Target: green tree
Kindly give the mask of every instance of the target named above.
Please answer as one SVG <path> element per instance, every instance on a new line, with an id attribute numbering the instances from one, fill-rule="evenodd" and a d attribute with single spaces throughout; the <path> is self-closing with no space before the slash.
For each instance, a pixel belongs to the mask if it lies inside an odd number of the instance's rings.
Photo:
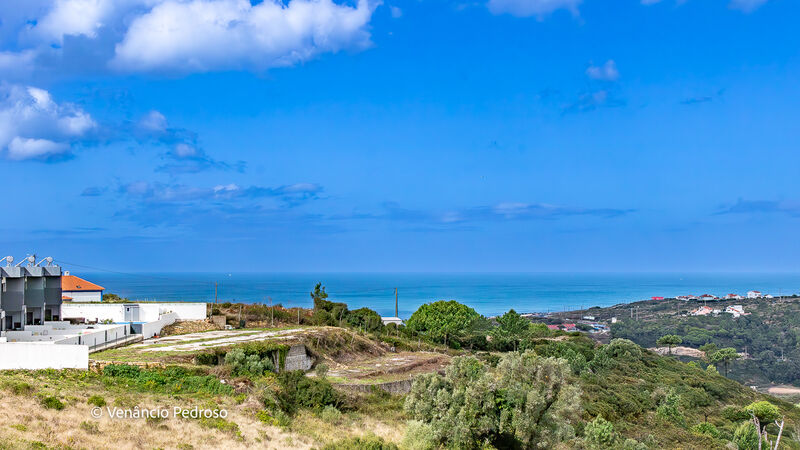
<path id="1" fill-rule="evenodd" d="M 327 299 L 329 295 L 326 293 L 325 286 L 322 286 L 322 282 L 318 282 L 315 286 L 313 291 L 309 294 L 314 302 L 315 309 L 317 308 L 318 303 Z"/>
<path id="2" fill-rule="evenodd" d="M 531 322 L 520 315 L 513 308 L 503 315 L 496 318 L 497 326 L 491 330 L 491 335 L 498 345 L 511 345 L 514 351 L 516 351 L 520 342 L 526 337 L 531 327 Z"/>
<path id="3" fill-rule="evenodd" d="M 734 361 L 740 358 L 740 356 L 733 347 L 730 347 L 720 349 L 712 354 L 710 358 L 710 362 L 714 364 L 722 364 L 725 370 L 725 376 L 727 377 L 730 362 Z"/>
<path id="4" fill-rule="evenodd" d="M 447 345 L 450 340 L 464 336 L 481 316 L 473 309 L 456 301 L 438 301 L 422 305 L 412 314 L 407 323 L 407 328 L 424 335 L 435 341 L 441 342 Z"/>
<path id="5" fill-rule="evenodd" d="M 405 409 L 411 418 L 425 424 L 437 444 L 452 448 L 473 449 L 491 445 L 497 448 L 528 448 L 539 447 L 550 448 L 574 435 L 571 425 L 578 418 L 580 407 L 580 389 L 570 379 L 570 369 L 565 360 L 554 358 L 543 358 L 530 351 L 505 354 L 494 371 L 474 357 L 456 357 L 443 376 L 434 373 L 420 376 L 414 382 L 405 402 Z"/>
<path id="6" fill-rule="evenodd" d="M 682 338 L 677 335 L 671 334 L 669 335 L 665 335 L 657 340 L 657 345 L 662 346 L 667 346 L 669 350 L 669 354 L 672 354 L 672 347 L 682 344 Z"/>

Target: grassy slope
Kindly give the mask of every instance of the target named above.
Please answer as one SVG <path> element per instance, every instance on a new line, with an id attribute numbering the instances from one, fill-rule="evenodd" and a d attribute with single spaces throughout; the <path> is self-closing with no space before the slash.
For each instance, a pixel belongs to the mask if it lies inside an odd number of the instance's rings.
<path id="1" fill-rule="evenodd" d="M 767 400 L 780 407 L 788 422 L 784 437 L 785 448 L 800 448 L 800 444 L 792 434 L 795 426 L 800 424 L 800 409 L 790 403 L 758 393 L 734 381 L 717 374 L 713 374 L 670 357 L 661 356 L 645 350 L 639 358 L 615 360 L 610 368 L 593 373 L 584 370 L 579 378 L 583 393 L 584 420 L 589 421 L 599 415 L 613 422 L 617 430 L 625 436 L 648 444 L 650 448 L 724 448 L 727 440 L 711 438 L 691 433 L 690 427 L 706 420 L 719 428 L 723 435 L 729 439 L 740 422 L 727 420 L 721 412 L 727 406 L 742 407 L 754 401 Z M 656 413 L 660 401 L 671 390 L 681 396 L 680 408 L 686 419 L 686 426 L 677 425 L 659 417 Z M 572 336 L 568 344 L 586 354 L 590 354 L 595 343 L 583 336 Z"/>

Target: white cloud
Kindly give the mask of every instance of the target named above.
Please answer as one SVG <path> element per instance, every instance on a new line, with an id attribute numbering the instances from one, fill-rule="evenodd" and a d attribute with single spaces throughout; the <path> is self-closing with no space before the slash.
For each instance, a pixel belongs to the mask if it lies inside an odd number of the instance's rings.
<path id="1" fill-rule="evenodd" d="M 604 81 L 616 81 L 619 77 L 619 73 L 615 63 L 613 60 L 609 60 L 601 66 L 590 66 L 586 71 L 587 76 L 592 79 Z"/>
<path id="2" fill-rule="evenodd" d="M 28 138 L 14 137 L 8 145 L 7 158 L 14 160 L 22 160 L 42 158 L 47 158 L 62 154 L 69 150 L 69 145 L 62 142 L 56 142 L 45 139 Z"/>
<path id="3" fill-rule="evenodd" d="M 14 85 L 0 86 L 0 153 L 4 153 L 7 158 L 16 160 L 33 159 L 47 159 L 68 154 L 72 146 L 88 136 L 97 125 L 88 113 L 76 106 L 68 103 L 60 104 L 55 102 L 49 92 L 39 88 Z"/>
<path id="4" fill-rule="evenodd" d="M 391 16 L 394 18 L 398 18 L 402 17 L 403 13 L 402 9 L 399 9 L 401 8 L 395 6 L 391 6 L 390 9 Z"/>
<path id="5" fill-rule="evenodd" d="M 364 48 L 370 44 L 368 26 L 373 9 L 365 0 L 359 0 L 357 7 L 336 4 L 329 0 L 291 0 L 286 5 L 268 0 L 253 6 L 246 0 L 195 0 L 180 2 L 169 0 L 157 5 L 133 21 L 121 42 L 116 45 L 115 56 L 111 63 L 118 70 L 135 72 L 154 71 L 198 72 L 246 68 L 260 70 L 272 67 L 291 65 L 308 60 L 323 52 L 333 52 L 350 48 Z"/>
<path id="6" fill-rule="evenodd" d="M 560 9 L 565 9 L 569 11 L 574 15 L 578 15 L 578 10 L 581 0 L 489 0 L 488 5 L 489 10 L 494 14 L 502 14 L 506 13 L 520 17 L 528 17 L 535 16 L 541 19 L 553 12 Z"/>

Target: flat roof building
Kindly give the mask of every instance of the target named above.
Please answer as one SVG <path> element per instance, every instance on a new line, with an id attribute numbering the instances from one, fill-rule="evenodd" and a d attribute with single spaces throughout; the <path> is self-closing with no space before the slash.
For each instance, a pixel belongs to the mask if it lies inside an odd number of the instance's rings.
<path id="1" fill-rule="evenodd" d="M 9 256 L 2 258 L 0 262 L 6 262 L 6 267 L 0 267 L 0 275 L 2 286 L 0 290 L 0 331 L 21 330 L 27 325 L 42 325 L 45 321 L 60 320 L 62 299 L 61 284 L 61 268 L 53 263 L 53 259 L 49 257 L 37 262 L 34 254 L 12 266 L 14 258 Z"/>

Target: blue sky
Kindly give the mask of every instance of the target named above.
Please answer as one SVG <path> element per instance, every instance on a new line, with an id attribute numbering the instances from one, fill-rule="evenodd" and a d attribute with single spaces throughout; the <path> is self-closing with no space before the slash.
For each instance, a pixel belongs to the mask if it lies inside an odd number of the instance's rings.
<path id="1" fill-rule="evenodd" d="M 229 0 L 37 0 L 0 5 L 0 179 L 4 185 L 0 251 L 20 257 L 31 251 L 68 262 L 118 270 L 233 271 L 797 271 L 800 145 L 800 36 L 795 27 L 800 4 L 789 0 L 624 0 L 496 0 L 469 2 L 291 0 L 283 3 Z"/>

